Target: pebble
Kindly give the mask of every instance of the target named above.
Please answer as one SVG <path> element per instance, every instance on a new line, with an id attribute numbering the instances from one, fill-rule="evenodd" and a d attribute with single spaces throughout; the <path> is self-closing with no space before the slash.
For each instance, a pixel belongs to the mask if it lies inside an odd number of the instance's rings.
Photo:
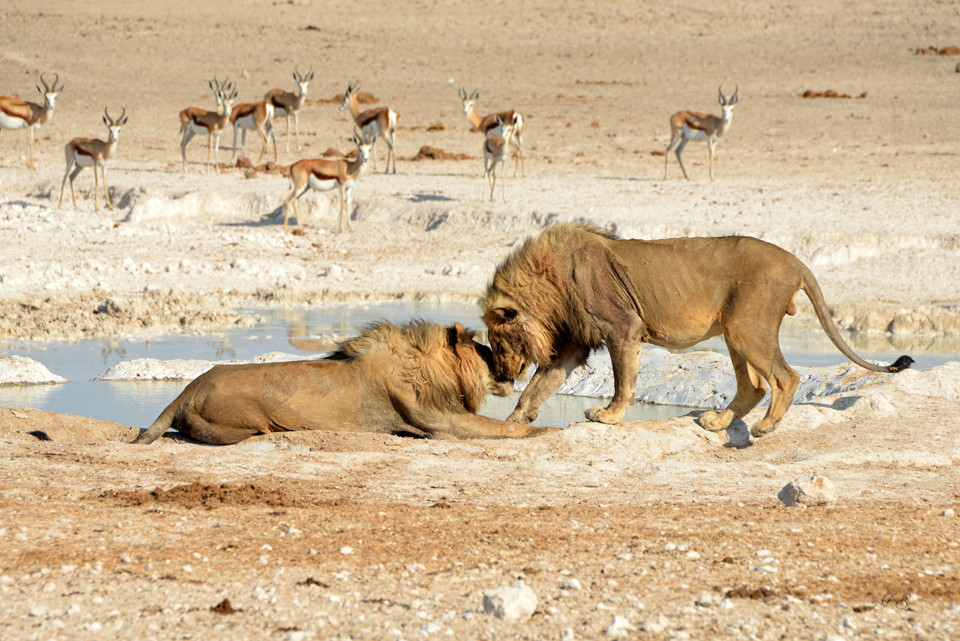
<path id="1" fill-rule="evenodd" d="M 521 580 L 510 586 L 505 586 L 486 592 L 483 597 L 483 609 L 486 614 L 492 614 L 497 618 L 509 622 L 519 622 L 528 620 L 535 611 L 539 601 L 535 592 Z"/>
<path id="2" fill-rule="evenodd" d="M 615 614 L 611 625 L 604 629 L 604 633 L 610 636 L 618 637 L 627 635 L 629 631 L 634 629 L 634 626 L 630 624 L 629 620 L 624 617 Z"/>
<path id="3" fill-rule="evenodd" d="M 955 516 L 955 511 L 951 508 L 947 508 L 942 511 L 941 515 L 947 517 L 951 517 Z"/>
<path id="4" fill-rule="evenodd" d="M 836 490 L 832 482 L 824 476 L 814 474 L 808 477 L 796 479 L 784 486 L 778 494 L 778 498 L 788 507 L 795 506 L 810 506 L 834 503 L 837 499 Z"/>
<path id="5" fill-rule="evenodd" d="M 641 630 L 645 632 L 655 633 L 659 633 L 664 631 L 666 626 L 665 626 L 658 621 L 653 620 L 649 620 L 641 626 Z"/>
<path id="6" fill-rule="evenodd" d="M 560 588 L 566 590 L 581 590 L 582 586 L 578 579 L 574 578 L 570 578 L 565 580 L 561 583 Z"/>

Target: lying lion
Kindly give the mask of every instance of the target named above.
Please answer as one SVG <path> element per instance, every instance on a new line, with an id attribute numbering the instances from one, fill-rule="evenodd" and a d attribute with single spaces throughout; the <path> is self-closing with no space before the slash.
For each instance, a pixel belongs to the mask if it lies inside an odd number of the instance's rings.
<path id="1" fill-rule="evenodd" d="M 498 378 L 517 379 L 531 361 L 539 366 L 508 421 L 532 422 L 545 400 L 554 393 L 573 369 L 584 363 L 590 351 L 607 346 L 614 370 L 615 393 L 607 408 L 595 407 L 585 413 L 589 420 L 617 424 L 633 400 L 642 342 L 670 348 L 686 348 L 723 333 L 737 378 L 737 393 L 725 410 L 702 413 L 697 421 L 707 430 L 720 431 L 747 414 L 763 399 L 766 379 L 772 390 L 769 411 L 750 431 L 755 438 L 774 430 L 791 403 L 800 376 L 786 364 L 779 347 L 778 334 L 783 315 L 796 313 L 795 296 L 801 290 L 807 294 L 828 337 L 843 354 L 859 366 L 878 372 L 899 372 L 915 361 L 904 355 L 891 365 L 880 366 L 864 361 L 844 342 L 830 317 L 818 283 L 805 265 L 785 250 L 758 239 L 746 237 L 684 238 L 652 241 L 623 240 L 587 224 L 561 224 L 521 246 L 499 266 L 481 302 Z"/>
<path id="2" fill-rule="evenodd" d="M 434 438 L 521 438 L 555 430 L 488 418 L 475 414 L 489 392 L 504 397 L 512 391 L 511 383 L 495 382 L 491 374 L 492 356 L 491 349 L 473 340 L 474 333 L 457 324 L 450 328 L 417 320 L 401 327 L 383 322 L 373 325 L 323 360 L 241 365 L 216 366 L 193 381 L 133 443 L 150 444 L 172 427 L 192 439 L 213 444 L 232 444 L 258 434 L 281 431 L 306 430 L 408 434 Z"/>

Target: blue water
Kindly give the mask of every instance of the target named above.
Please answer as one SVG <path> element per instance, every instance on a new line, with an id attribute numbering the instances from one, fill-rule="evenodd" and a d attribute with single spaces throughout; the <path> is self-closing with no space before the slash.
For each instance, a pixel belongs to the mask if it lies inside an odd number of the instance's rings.
<path id="1" fill-rule="evenodd" d="M 263 318 L 263 322 L 255 327 L 216 332 L 201 336 L 171 335 L 145 341 L 97 340 L 68 343 L 7 343 L 0 345 L 0 356 L 23 355 L 40 362 L 53 372 L 70 380 L 68 384 L 54 385 L 0 386 L 0 405 L 28 407 L 113 421 L 127 425 L 148 426 L 162 410 L 186 386 L 186 381 L 150 381 L 94 382 L 93 377 L 119 362 L 137 358 L 222 360 L 233 359 L 245 360 L 274 350 L 311 357 L 316 352 L 298 348 L 290 342 L 298 337 L 333 333 L 351 335 L 368 323 L 381 319 L 398 323 L 420 317 L 444 324 L 459 322 L 468 327 L 483 328 L 475 305 L 390 303 L 358 306 L 337 306 L 296 310 L 246 310 Z M 808 336 L 782 335 L 781 342 L 787 362 L 797 366 L 823 366 L 846 362 L 822 333 Z M 584 410 L 602 403 L 596 399 L 554 395 L 546 405 L 535 424 L 559 426 L 582 420 Z M 687 413 L 690 409 L 636 404 L 627 413 L 627 420 L 669 417 Z M 490 398 L 480 413 L 504 419 L 514 407 L 517 398 Z M 919 368 L 928 368 L 950 360 L 960 360 L 960 353 L 914 353 Z M 867 359 L 891 362 L 899 353 L 891 346 L 888 351 L 858 351 Z M 722 340 L 714 339 L 697 348 L 725 352 Z"/>

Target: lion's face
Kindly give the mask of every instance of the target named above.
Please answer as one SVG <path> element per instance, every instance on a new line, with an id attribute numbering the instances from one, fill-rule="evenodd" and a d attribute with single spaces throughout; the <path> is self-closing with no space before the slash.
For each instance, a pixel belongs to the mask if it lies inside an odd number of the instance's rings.
<path id="1" fill-rule="evenodd" d="M 488 393 L 496 396 L 503 397 L 511 395 L 513 391 L 512 381 L 506 377 L 502 377 L 496 374 L 496 369 L 494 353 L 491 348 L 474 341 L 473 343 L 477 354 L 484 362 L 487 367 L 487 387 Z"/>
<path id="2" fill-rule="evenodd" d="M 525 332 L 517 311 L 509 308 L 497 308 L 487 313 L 484 318 L 488 328 L 488 335 L 492 349 L 493 359 L 492 370 L 496 379 L 501 380 L 512 380 L 522 377 L 527 366 L 531 360 Z"/>

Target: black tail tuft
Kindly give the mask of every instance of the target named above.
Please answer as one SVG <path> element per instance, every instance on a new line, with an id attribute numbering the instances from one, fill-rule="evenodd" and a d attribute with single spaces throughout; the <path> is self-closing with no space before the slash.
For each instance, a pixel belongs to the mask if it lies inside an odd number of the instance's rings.
<path id="1" fill-rule="evenodd" d="M 889 372 L 898 372 L 908 368 L 915 363 L 914 359 L 907 355 L 902 355 L 892 364 L 887 367 Z"/>

